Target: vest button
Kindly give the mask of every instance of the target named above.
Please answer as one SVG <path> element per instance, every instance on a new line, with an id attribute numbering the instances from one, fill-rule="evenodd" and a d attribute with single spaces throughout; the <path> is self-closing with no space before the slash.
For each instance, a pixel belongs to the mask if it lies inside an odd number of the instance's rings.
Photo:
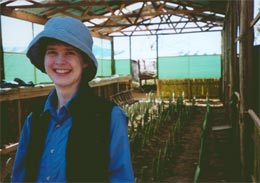
<path id="1" fill-rule="evenodd" d="M 48 181 L 50 181 L 50 176 L 47 176 L 46 179 Z"/>
<path id="2" fill-rule="evenodd" d="M 55 127 L 58 128 L 61 126 L 60 124 L 56 124 Z"/>

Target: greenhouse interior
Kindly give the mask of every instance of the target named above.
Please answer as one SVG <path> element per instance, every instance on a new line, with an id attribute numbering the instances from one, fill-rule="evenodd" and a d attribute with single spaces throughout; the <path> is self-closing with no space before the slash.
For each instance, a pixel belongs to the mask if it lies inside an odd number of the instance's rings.
<path id="1" fill-rule="evenodd" d="M 97 0 L 24 0 L 18 1 L 0 0 L 0 25 L 0 140 L 0 182 L 11 182 L 14 163 L 24 122 L 35 106 L 39 106 L 56 86 L 49 77 L 34 66 L 26 55 L 29 43 L 44 29 L 45 23 L 51 18 L 59 16 L 76 18 L 87 26 L 93 38 L 93 52 L 98 64 L 96 76 L 88 83 L 95 94 L 112 102 L 125 112 L 128 123 L 127 127 L 131 159 L 135 182 L 260 182 L 260 44 L 260 0 Z"/>

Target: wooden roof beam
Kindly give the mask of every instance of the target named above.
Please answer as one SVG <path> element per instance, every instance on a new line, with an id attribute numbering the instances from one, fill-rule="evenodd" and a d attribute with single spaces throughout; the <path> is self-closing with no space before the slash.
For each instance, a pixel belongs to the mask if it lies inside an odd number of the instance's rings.
<path id="1" fill-rule="evenodd" d="M 146 13 L 142 13 L 141 16 L 155 16 L 160 14 L 161 15 L 169 14 L 174 15 L 179 14 L 183 14 L 187 15 L 192 13 L 194 14 L 198 13 L 202 13 L 204 10 L 204 8 L 203 8 L 199 10 L 168 10 L 166 12 L 162 11 L 161 12 L 157 12 L 149 13 L 151 12 Z M 126 15 L 95 15 L 88 15 L 83 17 L 81 17 L 85 20 L 97 18 L 119 18 L 121 19 L 125 17 Z M 137 17 L 141 14 L 137 13 L 133 13 L 131 14 L 127 14 L 128 17 Z M 224 18 L 219 18 L 219 20 L 223 20 L 224 22 Z"/>
<path id="2" fill-rule="evenodd" d="M 121 23 L 117 23 L 119 22 L 123 19 L 118 19 L 118 21 L 111 21 L 111 19 L 108 19 L 107 21 L 100 25 L 97 25 L 93 27 L 93 31 L 97 31 L 98 33 L 98 30 L 103 29 L 103 28 L 108 26 L 109 27 L 120 27 L 115 30 L 112 31 L 119 31 L 124 28 L 130 25 L 133 25 L 132 21 L 130 20 L 126 14 L 125 15 L 122 9 L 125 7 L 125 4 L 122 4 L 118 10 L 119 10 L 119 14 L 118 15 L 121 13 L 123 16 L 124 14 L 124 19 L 127 19 L 125 20 L 131 24 L 125 24 L 121 26 L 123 27 L 117 26 Z M 108 32 L 109 32 L 109 30 L 105 31 Z M 115 15 L 115 14 L 116 13 L 112 14 Z M 115 24 L 112 24 L 113 23 Z M 99 28 L 96 28 L 97 27 Z"/>
<path id="3" fill-rule="evenodd" d="M 87 1 L 86 0 L 82 1 L 73 3 L 61 1 L 53 1 L 45 4 L 41 3 L 37 3 L 33 1 L 29 1 L 27 2 L 32 2 L 35 4 L 31 5 L 13 5 L 9 7 L 12 8 L 20 8 L 24 9 L 29 8 L 41 8 L 52 7 L 63 6 L 65 5 L 69 8 L 81 6 L 98 6 L 107 4 L 109 1 L 109 4 L 120 4 L 123 2 L 126 4 L 130 4 L 142 2 L 149 2 L 153 0 L 127 0 L 121 1 L 121 2 L 117 0 L 101 1 Z M 16 1 L 17 0 L 11 0 L 7 2 L 9 3 L 3 3 L 0 5 L 5 4 L 3 5 L 9 4 Z"/>
<path id="4" fill-rule="evenodd" d="M 143 3 L 141 8 L 140 8 L 138 13 L 136 14 L 136 18 L 134 22 L 135 25 L 138 21 L 138 20 L 140 17 L 145 5 L 145 3 Z"/>
<path id="5" fill-rule="evenodd" d="M 13 2 L 15 2 L 15 0 L 8 0 L 5 2 L 0 4 L 0 8 L 4 7 Z"/>
<path id="6" fill-rule="evenodd" d="M 104 6 L 108 11 L 106 14 L 109 12 L 113 15 L 115 15 L 114 10 L 106 3 L 104 3 Z M 107 21 L 106 21 L 101 25 L 105 25 L 108 24 L 108 23 L 110 20 L 108 17 Z"/>
<path id="7" fill-rule="evenodd" d="M 54 9 L 49 9 L 46 11 L 41 13 L 45 16 L 48 17 L 56 14 L 59 13 L 66 11 L 68 8 L 67 6 L 63 6 L 62 8 L 57 8 L 57 7 Z"/>
<path id="8" fill-rule="evenodd" d="M 119 15 L 121 12 L 123 16 L 124 15 L 125 16 L 127 21 L 131 24 L 134 22 L 130 21 L 132 20 L 128 18 L 127 13 L 126 15 L 123 11 L 123 8 L 127 7 L 126 6 L 126 4 L 121 4 L 120 8 L 118 9 L 119 11 Z"/>
<path id="9" fill-rule="evenodd" d="M 215 13 L 224 14 L 225 14 L 225 10 L 221 9 L 223 8 L 215 7 L 214 8 L 203 6 L 204 5 L 199 5 L 193 2 L 190 1 L 186 2 L 188 1 L 178 0 L 177 1 L 176 5 L 177 4 L 178 4 L 182 6 L 187 6 L 192 8 L 195 9 L 203 7 L 207 8 L 206 9 L 205 11 L 210 11 Z"/>
<path id="10" fill-rule="evenodd" d="M 86 16 L 90 11 L 92 7 L 93 6 L 88 6 L 84 12 L 83 12 L 82 16 Z"/>
<path id="11" fill-rule="evenodd" d="M 142 22 L 137 24 L 140 25 L 145 26 L 156 25 L 171 24 L 173 25 L 171 26 L 175 26 L 172 24 L 183 23 L 188 23 L 193 21 L 170 21 L 166 22 L 152 23 L 144 23 Z M 101 25 L 89 26 L 89 28 L 93 28 L 92 29 L 96 27 L 97 28 L 109 27 L 113 27 L 117 26 L 120 27 L 135 26 L 134 24 L 111 24 L 107 25 Z"/>
<path id="12" fill-rule="evenodd" d="M 82 21 L 86 21 L 97 18 L 97 19 L 100 18 L 101 19 L 106 18 L 110 19 L 111 18 L 116 18 L 120 19 L 128 17 L 136 17 L 136 21 L 138 21 L 138 17 L 141 15 L 138 13 L 131 13 L 133 14 L 121 15 L 90 15 L 82 16 L 81 19 Z M 181 10 L 169 11 L 169 10 L 165 12 L 154 12 L 142 13 L 141 16 L 148 16 L 153 17 L 159 14 L 165 15 L 166 14 L 176 15 L 179 14 L 187 14 L 196 13 L 204 11 L 203 8 L 202 9 L 193 11 L 189 10 Z M 34 21 L 35 19 L 30 19 L 29 20 L 28 15 L 32 16 L 34 15 L 28 14 L 20 17 L 14 14 L 25 14 L 27 13 L 23 12 L 7 8 L 3 8 L 2 10 L 3 14 L 2 12 L 3 15 L 12 16 L 12 15 L 16 18 L 17 18 Z M 211 17 L 207 16 L 209 17 L 204 17 L 204 19 L 210 18 L 213 21 L 224 21 L 224 18 L 220 18 L 216 19 L 215 17 Z M 39 22 L 40 21 L 36 19 L 37 22 Z M 39 17 L 37 16 L 35 15 L 35 17 Z M 204 15 L 199 15 L 202 16 Z"/>
<path id="13" fill-rule="evenodd" d="M 113 15 L 115 15 L 114 10 L 107 4 L 109 3 L 105 3 L 104 5 L 107 10 Z"/>
<path id="14" fill-rule="evenodd" d="M 41 24 L 45 24 L 47 20 L 48 19 L 42 18 L 42 17 L 27 13 L 19 11 L 16 11 L 12 9 L 6 8 L 5 8 L 1 10 L 1 14 L 6 16 L 15 18 L 20 19 L 31 22 Z"/>
<path id="15" fill-rule="evenodd" d="M 174 30 L 171 28 L 166 29 L 168 28 L 166 28 L 162 28 L 164 29 L 158 29 L 158 30 L 158 31 L 169 30 Z M 187 27 L 184 29 L 198 29 L 198 27 Z M 208 26 L 204 26 L 204 28 L 209 28 L 218 27 L 222 27 L 220 26 L 214 26 L 210 27 Z M 132 30 L 122 30 L 121 33 L 124 32 L 132 32 Z M 146 31 L 148 30 L 136 30 L 136 32 L 141 32 Z M 207 32 L 205 30 L 201 31 L 202 30 L 198 31 L 196 32 Z M 175 28 L 176 30 L 180 30 L 184 28 Z M 150 29 L 152 31 L 156 31 L 157 29 Z"/>

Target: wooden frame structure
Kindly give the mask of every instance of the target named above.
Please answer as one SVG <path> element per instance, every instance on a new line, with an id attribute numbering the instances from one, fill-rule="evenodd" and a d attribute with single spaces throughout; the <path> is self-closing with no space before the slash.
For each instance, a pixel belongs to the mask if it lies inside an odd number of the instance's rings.
<path id="1" fill-rule="evenodd" d="M 176 34 L 192 32 L 203 32 L 218 31 L 222 30 L 224 24 L 227 0 L 210 1 L 198 0 L 194 1 L 190 0 L 181 1 L 177 0 L 167 0 L 163 1 L 157 0 L 107 0 L 101 1 L 91 0 L 87 1 L 83 0 L 76 0 L 72 2 L 68 1 L 50 1 L 40 0 L 36 1 L 32 0 L 16 1 L 4 0 L 0 2 L 0 15 L 11 17 L 39 24 L 45 24 L 47 20 L 54 16 L 70 16 L 78 19 L 85 23 L 89 28 L 93 36 L 110 40 L 113 46 L 113 36 L 130 36 L 144 34 L 156 35 L 161 34 Z M 0 61 L 0 72 L 1 80 L 4 79 L 4 65 L 3 54 L 1 54 Z M 115 74 L 115 60 L 112 52 L 111 59 L 111 68 L 112 74 Z M 0 52 L 2 53 L 2 47 L 0 46 Z M 1 35 L 0 37 L 0 43 L 1 45 Z"/>
<path id="2" fill-rule="evenodd" d="M 254 166 L 248 173 L 248 151 L 245 141 L 253 135 L 247 131 L 246 125 L 253 122 L 248 120 L 248 110 L 253 121 L 260 121 L 254 115 L 260 116 L 260 112 L 251 110 L 252 106 L 259 105 L 260 101 L 254 100 L 256 94 L 253 91 L 252 81 L 253 77 L 252 51 L 253 45 L 253 26 L 259 23 L 260 17 L 260 12 L 253 18 L 253 0 L 182 0 L 170 0 L 162 1 L 136 0 L 88 1 L 78 0 L 71 3 L 68 1 L 45 1 L 46 3 L 30 0 L 24 1 L 28 4 L 15 4 L 15 1 L 4 0 L 0 2 L 1 15 L 12 17 L 36 23 L 43 24 L 51 17 L 59 15 L 75 17 L 88 24 L 94 36 L 110 39 L 112 38 L 107 36 L 130 36 L 140 34 L 177 34 L 189 32 L 205 32 L 218 30 L 222 30 L 222 57 L 221 94 L 223 103 L 227 106 L 227 114 L 230 115 L 232 110 L 228 105 L 234 92 L 238 93 L 240 97 L 239 108 L 239 112 L 236 123 L 239 125 L 238 131 L 240 142 L 239 140 L 241 168 L 241 175 L 245 178 L 251 177 L 253 182 L 255 177 L 256 168 L 260 167 L 260 163 L 256 162 L 259 166 Z M 4 77 L 3 70 L 2 46 L 0 46 L 0 65 L 1 79 Z M 259 88 L 259 82 L 257 86 L 253 86 Z"/>
<path id="3" fill-rule="evenodd" d="M 71 16 L 79 19 L 82 21 L 87 23 L 95 36 L 110 36 L 115 33 L 118 35 L 133 35 L 139 32 L 146 32 L 150 34 L 157 34 L 167 30 L 173 33 L 194 32 L 195 30 L 200 31 L 209 31 L 218 29 L 221 30 L 223 25 L 226 8 L 227 0 L 210 1 L 198 0 L 194 1 L 190 0 L 181 1 L 177 0 L 167 0 L 163 1 L 155 0 L 109 0 L 99 1 L 91 0 L 87 1 L 83 0 L 71 1 L 37 1 L 27 0 L 22 3 L 18 3 L 14 1 L 4 0 L 0 3 L 1 13 L 3 15 L 25 20 L 36 23 L 43 24 L 51 17 L 59 15 L 66 16 Z"/>

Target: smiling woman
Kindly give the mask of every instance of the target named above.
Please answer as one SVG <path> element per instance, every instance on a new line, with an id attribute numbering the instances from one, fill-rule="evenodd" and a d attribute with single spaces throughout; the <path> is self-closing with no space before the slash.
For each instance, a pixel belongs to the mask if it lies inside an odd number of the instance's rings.
<path id="1" fill-rule="evenodd" d="M 37 106 L 27 118 L 25 121 L 19 142 L 12 175 L 12 182 L 44 182 L 48 181 L 53 182 L 134 182 L 134 178 L 131 160 L 127 126 L 127 119 L 126 115 L 121 108 L 111 101 L 100 97 L 95 94 L 89 83 L 95 76 L 98 67 L 96 58 L 92 51 L 93 43 L 92 37 L 87 27 L 79 20 L 69 17 L 54 17 L 47 22 L 43 31 L 38 34 L 30 43 L 26 54 L 35 67 L 48 75 L 54 83 L 55 87 L 49 94 L 43 106 Z"/>
<path id="2" fill-rule="evenodd" d="M 47 73 L 54 83 L 56 87 L 69 88 L 73 88 L 77 89 L 78 86 L 81 79 L 81 74 L 82 76 L 83 69 L 87 68 L 88 64 L 83 62 L 83 56 L 81 52 L 76 48 L 62 42 L 55 40 L 48 40 L 48 45 L 46 48 L 44 59 L 44 65 L 46 73 Z"/>

